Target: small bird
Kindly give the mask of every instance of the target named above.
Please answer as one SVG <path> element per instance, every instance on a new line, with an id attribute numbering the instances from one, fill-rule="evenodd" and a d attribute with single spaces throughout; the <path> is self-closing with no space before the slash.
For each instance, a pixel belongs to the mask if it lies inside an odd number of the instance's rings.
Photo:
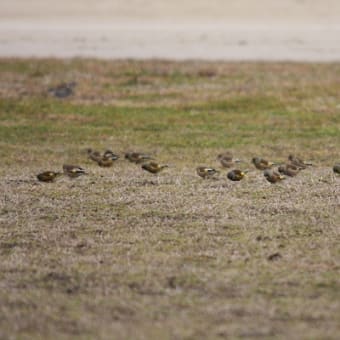
<path id="1" fill-rule="evenodd" d="M 88 155 L 89 158 L 94 161 L 97 162 L 98 165 L 104 167 L 108 167 L 112 166 L 114 161 L 120 158 L 119 157 L 119 156 L 115 154 L 110 150 L 106 150 L 103 155 L 98 151 L 90 149 L 87 149 Z"/>
<path id="2" fill-rule="evenodd" d="M 242 180 L 245 176 L 247 172 L 248 171 L 243 171 L 236 169 L 235 169 L 227 173 L 227 178 L 233 181 L 238 181 Z"/>
<path id="3" fill-rule="evenodd" d="M 158 163 L 154 162 L 147 162 L 149 163 L 144 163 L 141 167 L 142 169 L 154 174 L 156 174 L 163 170 L 163 169 L 168 167 L 168 165 L 159 165 Z"/>
<path id="4" fill-rule="evenodd" d="M 308 167 L 306 166 L 310 166 L 314 165 L 312 163 L 303 161 L 302 159 L 295 156 L 291 154 L 288 157 L 289 163 L 301 169 L 305 169 Z"/>
<path id="5" fill-rule="evenodd" d="M 255 166 L 257 169 L 262 170 L 270 169 L 273 166 L 277 164 L 270 162 L 262 158 L 257 157 L 253 157 L 255 158 L 252 158 L 252 162 Z"/>
<path id="6" fill-rule="evenodd" d="M 227 152 L 222 153 L 217 156 L 217 160 L 219 160 L 222 166 L 228 168 L 232 167 L 235 163 L 238 163 L 242 161 L 238 159 L 233 159 L 233 156 L 230 151 L 225 151 Z"/>
<path id="7" fill-rule="evenodd" d="M 88 150 L 87 148 L 88 157 L 92 160 L 96 162 L 98 162 L 101 158 L 102 157 L 100 152 L 95 150 L 92 150 L 90 147 Z"/>
<path id="8" fill-rule="evenodd" d="M 286 175 L 290 177 L 293 177 L 296 176 L 300 171 L 302 169 L 292 164 L 285 164 L 278 167 L 278 171 L 282 174 Z"/>
<path id="9" fill-rule="evenodd" d="M 285 179 L 285 177 L 281 175 L 277 172 L 274 171 L 270 169 L 266 169 L 264 172 L 264 176 L 268 182 L 272 183 L 273 184 L 278 182 L 284 179 Z"/>
<path id="10" fill-rule="evenodd" d="M 106 150 L 103 155 L 103 157 L 112 159 L 112 161 L 118 160 L 119 158 L 120 157 L 116 154 L 115 154 L 110 150 Z"/>
<path id="11" fill-rule="evenodd" d="M 115 154 L 110 150 L 106 150 L 103 155 L 104 156 L 100 157 L 97 161 L 97 164 L 102 167 L 111 167 L 115 161 L 119 159 L 119 156 Z"/>
<path id="12" fill-rule="evenodd" d="M 196 171 L 199 176 L 205 179 L 209 179 L 214 177 L 214 175 L 220 173 L 216 169 L 203 166 L 200 166 L 196 168 Z"/>
<path id="13" fill-rule="evenodd" d="M 337 174 L 340 174 L 340 163 L 338 163 L 334 165 L 333 168 L 333 172 Z"/>
<path id="14" fill-rule="evenodd" d="M 101 156 L 101 158 L 97 160 L 97 164 L 102 167 L 111 167 L 113 164 L 114 160 L 110 157 L 103 156 L 102 158 Z"/>
<path id="15" fill-rule="evenodd" d="M 63 167 L 64 174 L 65 174 L 71 178 L 75 178 L 86 174 L 86 171 L 82 168 L 80 166 L 74 165 L 64 164 Z"/>
<path id="16" fill-rule="evenodd" d="M 63 173 L 51 171 L 45 171 L 43 172 L 38 174 L 37 177 L 38 180 L 44 182 L 54 182 L 55 179 Z"/>
<path id="17" fill-rule="evenodd" d="M 68 83 L 63 83 L 53 88 L 51 88 L 47 91 L 56 97 L 59 98 L 65 98 L 70 96 L 73 95 L 74 91 L 73 89 L 75 88 L 76 84 L 75 82 L 72 82 Z"/>
<path id="18" fill-rule="evenodd" d="M 144 163 L 144 162 L 149 160 L 153 160 L 154 159 L 150 156 L 146 154 L 135 152 L 129 152 L 125 154 L 125 159 L 128 159 L 129 161 L 137 164 Z"/>

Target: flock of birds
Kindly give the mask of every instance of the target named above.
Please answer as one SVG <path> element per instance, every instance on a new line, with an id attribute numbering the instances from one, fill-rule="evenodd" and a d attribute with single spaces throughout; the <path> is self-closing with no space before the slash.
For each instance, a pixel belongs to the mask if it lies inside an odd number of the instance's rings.
<path id="1" fill-rule="evenodd" d="M 312 165 L 312 163 L 303 160 L 291 154 L 288 158 L 287 162 L 281 164 L 275 163 L 259 157 L 252 158 L 251 162 L 256 168 L 262 171 L 265 178 L 269 183 L 273 184 L 281 181 L 288 177 L 294 177 L 301 171 Z M 141 169 L 149 172 L 153 174 L 157 174 L 169 166 L 167 165 L 162 165 L 157 162 L 148 154 L 136 152 L 125 153 L 125 159 L 136 164 L 141 164 Z M 230 151 L 225 151 L 217 156 L 217 159 L 223 168 L 234 168 L 227 173 L 227 178 L 232 181 L 240 181 L 245 177 L 248 170 L 242 170 L 235 168 L 237 163 L 244 163 L 239 159 L 235 159 Z M 64 174 L 72 179 L 86 174 L 85 169 L 77 165 L 63 164 L 63 172 L 45 171 L 37 175 L 38 180 L 44 182 L 54 182 L 56 178 Z M 88 158 L 102 167 L 111 167 L 120 157 L 109 149 L 102 153 L 92 149 L 87 149 Z M 220 172 L 214 168 L 203 166 L 197 166 L 196 171 L 197 175 L 204 179 L 214 179 Z M 340 162 L 333 166 L 333 172 L 340 175 Z M 273 168 L 277 166 L 277 169 Z"/>
<path id="2" fill-rule="evenodd" d="M 305 161 L 291 154 L 290 154 L 286 163 L 275 163 L 259 157 L 254 157 L 251 161 L 255 168 L 262 171 L 265 178 L 269 183 L 273 184 L 281 181 L 289 177 L 295 177 L 299 172 L 314 164 Z M 233 158 L 231 152 L 227 151 L 220 154 L 217 157 L 223 167 L 228 168 L 232 168 L 238 163 L 242 163 L 243 161 Z M 233 169 L 227 173 L 227 178 L 232 181 L 240 181 L 245 177 L 248 170 Z M 196 169 L 198 175 L 203 178 L 213 178 L 219 171 L 213 168 L 203 167 L 199 167 Z M 338 163 L 333 166 L 334 173 L 340 174 L 340 163 Z M 277 165 L 277 169 L 273 168 Z"/>
<path id="3" fill-rule="evenodd" d="M 267 181 L 273 184 L 281 181 L 289 177 L 294 177 L 301 171 L 312 165 L 312 163 L 303 160 L 291 154 L 290 154 L 286 163 L 274 163 L 259 157 L 254 157 L 251 161 L 256 168 L 262 171 L 264 176 Z M 169 165 L 162 165 L 156 162 L 151 156 L 144 153 L 134 152 L 129 152 L 125 154 L 125 159 L 136 164 L 141 164 L 142 169 L 156 175 Z M 217 156 L 217 159 L 223 168 L 234 168 L 227 173 L 227 178 L 232 181 L 241 181 L 246 175 L 249 170 L 242 170 L 235 168 L 237 163 L 243 163 L 243 161 L 233 158 L 231 151 L 225 151 Z M 72 179 L 80 176 L 86 174 L 86 170 L 77 165 L 63 164 L 63 172 L 45 171 L 37 175 L 38 180 L 44 182 L 54 182 L 56 178 L 64 174 Z M 101 167 L 111 167 L 120 157 L 108 149 L 102 153 L 92 149 L 87 149 L 88 157 L 95 162 Z M 77 84 L 73 82 L 61 84 L 54 88 L 49 88 L 49 93 L 59 98 L 64 98 L 73 94 L 74 89 Z M 197 175 L 204 179 L 213 179 L 220 172 L 213 167 L 199 166 L 196 170 Z M 340 175 L 340 162 L 333 166 L 333 172 Z M 277 165 L 277 169 L 273 168 Z"/>

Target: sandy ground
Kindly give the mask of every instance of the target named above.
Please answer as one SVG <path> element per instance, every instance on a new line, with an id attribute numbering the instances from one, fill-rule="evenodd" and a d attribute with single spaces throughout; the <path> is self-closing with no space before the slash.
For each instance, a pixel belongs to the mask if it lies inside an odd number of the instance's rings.
<path id="1" fill-rule="evenodd" d="M 115 1 L 101 0 L 94 3 L 88 0 L 61 1 L 18 0 L 0 3 L 0 56 L 39 57 L 72 57 L 76 56 L 106 58 L 157 58 L 188 59 L 262 60 L 329 61 L 340 60 L 340 1 L 334 0 L 288 0 L 281 2 L 266 0 L 255 1 L 249 0 L 211 0 L 184 1 L 175 0 L 170 2 L 150 0 Z"/>

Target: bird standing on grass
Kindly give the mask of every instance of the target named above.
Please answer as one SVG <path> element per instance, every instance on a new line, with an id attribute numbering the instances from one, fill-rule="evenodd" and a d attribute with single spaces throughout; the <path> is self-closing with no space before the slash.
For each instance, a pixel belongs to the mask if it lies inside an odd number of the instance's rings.
<path id="1" fill-rule="evenodd" d="M 93 150 L 90 148 L 88 150 L 87 148 L 88 157 L 92 160 L 96 162 L 102 158 L 100 157 L 102 157 L 100 152 L 99 151 Z"/>
<path id="2" fill-rule="evenodd" d="M 51 171 L 46 171 L 41 173 L 40 172 L 37 176 L 37 178 L 39 181 L 46 182 L 55 182 L 53 181 L 63 173 Z"/>
<path id="3" fill-rule="evenodd" d="M 289 163 L 301 169 L 305 169 L 308 167 L 306 166 L 310 166 L 314 165 L 312 163 L 303 161 L 302 159 L 295 156 L 291 154 L 288 157 Z"/>
<path id="4" fill-rule="evenodd" d="M 99 152 L 91 149 L 87 149 L 88 155 L 90 159 L 96 162 L 97 162 L 98 165 L 102 167 L 108 167 L 112 166 L 114 161 L 120 158 L 119 157 L 119 156 L 115 154 L 110 150 L 106 150 L 103 155 Z"/>
<path id="5" fill-rule="evenodd" d="M 238 159 L 233 159 L 233 156 L 231 152 L 229 151 L 225 151 L 227 152 L 222 153 L 217 156 L 217 160 L 219 160 L 222 166 L 226 168 L 230 168 L 231 167 L 236 163 L 238 163 L 242 161 Z"/>
<path id="6" fill-rule="evenodd" d="M 282 174 L 286 175 L 290 177 L 293 177 L 296 176 L 300 171 L 302 169 L 294 165 L 290 164 L 285 164 L 278 167 L 278 171 Z"/>
<path id="7" fill-rule="evenodd" d="M 168 167 L 168 165 L 161 165 L 155 162 L 147 162 L 149 163 L 144 163 L 141 167 L 142 169 L 151 173 L 156 174 L 163 170 L 163 169 Z"/>
<path id="8" fill-rule="evenodd" d="M 80 166 L 74 165 L 64 164 L 63 167 L 64 174 L 65 174 L 71 178 L 75 178 L 86 174 L 86 171 L 82 168 Z"/>
<path id="9" fill-rule="evenodd" d="M 257 169 L 262 170 L 271 169 L 272 167 L 273 166 L 277 164 L 270 162 L 262 158 L 257 157 L 253 157 L 255 158 L 252 158 L 252 162 L 255 166 Z"/>
<path id="10" fill-rule="evenodd" d="M 338 163 L 334 165 L 333 168 L 333 172 L 337 174 L 340 174 L 340 163 Z"/>
<path id="11" fill-rule="evenodd" d="M 202 166 L 200 166 L 196 168 L 196 170 L 197 174 L 204 179 L 208 179 L 212 178 L 217 174 L 220 172 L 216 170 L 216 169 L 208 167 Z"/>
<path id="12" fill-rule="evenodd" d="M 103 155 L 103 157 L 112 159 L 112 161 L 118 160 L 119 159 L 119 155 L 118 155 L 114 153 L 110 150 L 106 150 Z"/>
<path id="13" fill-rule="evenodd" d="M 227 173 L 227 178 L 232 181 L 241 181 L 245 176 L 247 172 L 248 171 L 243 171 L 236 169 L 235 169 Z"/>
<path id="14" fill-rule="evenodd" d="M 125 154 L 125 159 L 127 159 L 131 162 L 138 164 L 143 163 L 146 161 L 154 159 L 152 157 L 146 154 L 135 152 L 129 152 Z"/>
<path id="15" fill-rule="evenodd" d="M 101 157 L 101 158 L 97 160 L 97 164 L 102 167 L 111 167 L 113 165 L 114 161 L 111 157 L 106 157 L 105 156 Z"/>
<path id="16" fill-rule="evenodd" d="M 102 167 L 111 167 L 115 161 L 119 159 L 119 156 L 115 154 L 110 150 L 106 150 L 101 158 L 97 160 L 97 164 Z"/>
<path id="17" fill-rule="evenodd" d="M 268 182 L 269 182 L 273 184 L 278 182 L 286 178 L 280 174 L 279 173 L 274 171 L 270 169 L 266 169 L 264 172 L 264 176 Z"/>
<path id="18" fill-rule="evenodd" d="M 47 91 L 56 97 L 59 98 L 65 98 L 70 96 L 73 95 L 75 86 L 76 86 L 76 82 L 71 82 L 67 83 L 64 83 L 60 84 L 53 88 L 51 88 Z"/>

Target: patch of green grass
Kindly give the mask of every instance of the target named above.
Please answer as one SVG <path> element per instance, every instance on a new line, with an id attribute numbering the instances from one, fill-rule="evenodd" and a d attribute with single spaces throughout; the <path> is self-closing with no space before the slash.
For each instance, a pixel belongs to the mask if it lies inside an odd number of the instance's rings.
<path id="1" fill-rule="evenodd" d="M 16 143 L 27 143 L 35 135 L 35 140 L 43 142 L 46 138 L 58 140 L 61 133 L 68 139 L 86 140 L 93 138 L 97 135 L 107 135 L 112 131 L 118 136 L 129 134 L 134 134 L 149 145 L 155 144 L 161 146 L 186 147 L 226 147 L 236 145 L 247 145 L 255 142 L 265 144 L 275 140 L 284 143 L 293 137 L 311 139 L 326 137 L 338 138 L 339 120 L 336 115 L 321 119 L 317 113 L 308 113 L 292 114 L 289 110 L 284 111 L 281 104 L 272 98 L 236 98 L 222 103 L 213 103 L 195 106 L 195 108 L 175 108 L 163 107 L 141 108 L 83 105 L 39 99 L 19 101 L 15 100 L 3 100 L 0 106 L 2 119 L 6 123 L 1 126 L 1 131 L 6 140 Z M 17 123 L 14 125 L 10 122 L 15 115 Z M 172 131 L 178 132 L 173 135 Z"/>

